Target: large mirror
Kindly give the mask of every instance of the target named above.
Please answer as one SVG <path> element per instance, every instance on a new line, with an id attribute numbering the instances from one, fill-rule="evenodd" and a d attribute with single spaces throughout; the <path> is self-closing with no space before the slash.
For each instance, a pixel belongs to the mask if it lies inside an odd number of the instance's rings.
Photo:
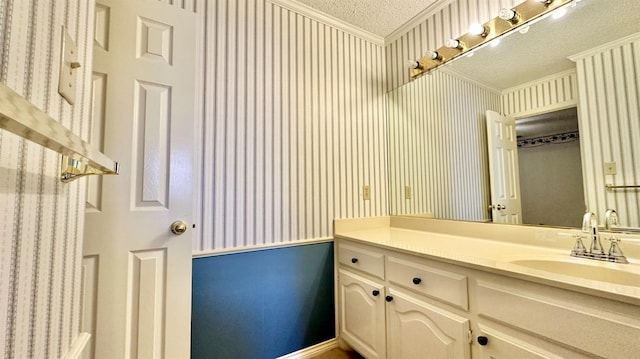
<path id="1" fill-rule="evenodd" d="M 640 0 L 583 0 L 567 7 L 564 16 L 549 16 L 534 24 L 496 40 L 468 55 L 414 80 L 388 94 L 389 127 L 390 191 L 391 214 L 400 215 L 421 215 L 438 218 L 492 222 L 511 210 L 496 206 L 496 197 L 517 197 L 522 211 L 506 220 L 515 223 L 572 227 L 580 227 L 583 213 L 588 209 L 602 218 L 607 208 L 617 209 L 621 227 L 640 227 L 640 189 L 621 187 L 640 185 Z M 490 160 L 493 151 L 488 148 L 487 109 L 515 121 L 517 155 L 506 157 L 502 167 L 517 165 L 511 176 L 502 176 L 502 185 L 510 183 L 516 187 L 495 187 Z"/>

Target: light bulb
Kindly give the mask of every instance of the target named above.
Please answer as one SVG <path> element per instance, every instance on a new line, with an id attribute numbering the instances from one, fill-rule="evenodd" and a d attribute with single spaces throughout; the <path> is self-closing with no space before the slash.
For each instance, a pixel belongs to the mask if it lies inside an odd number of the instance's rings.
<path id="1" fill-rule="evenodd" d="M 418 62 L 420 61 L 410 60 L 407 63 L 408 67 L 411 69 L 423 69 L 422 65 Z"/>
<path id="2" fill-rule="evenodd" d="M 547 5 L 551 4 L 554 0 L 536 0 L 539 2 Z"/>
<path id="3" fill-rule="evenodd" d="M 430 56 L 432 60 L 442 61 L 443 59 L 442 55 L 438 52 L 437 51 L 433 51 Z"/>
<path id="4" fill-rule="evenodd" d="M 500 19 L 514 23 L 518 21 L 518 14 L 515 10 L 507 8 L 502 8 L 504 9 L 501 9 L 498 16 Z"/>
<path id="5" fill-rule="evenodd" d="M 488 32 L 486 27 L 478 22 L 475 22 L 470 25 L 469 30 L 468 32 L 473 35 L 480 36 L 486 36 Z"/>
<path id="6" fill-rule="evenodd" d="M 463 45 L 459 40 L 455 39 L 450 39 L 445 42 L 445 46 L 451 48 L 459 49 L 461 50 L 463 49 Z"/>

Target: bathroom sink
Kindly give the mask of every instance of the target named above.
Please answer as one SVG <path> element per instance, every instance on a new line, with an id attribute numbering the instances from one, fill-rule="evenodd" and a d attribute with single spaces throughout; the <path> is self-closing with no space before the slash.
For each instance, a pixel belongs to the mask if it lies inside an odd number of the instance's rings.
<path id="1" fill-rule="evenodd" d="M 637 265 L 631 264 L 616 264 L 604 262 L 596 262 L 587 264 L 571 259 L 520 259 L 518 260 L 510 261 L 510 263 L 528 268 L 562 275 L 566 275 L 591 280 L 611 283 L 629 286 L 640 287 L 640 269 L 636 273 Z M 634 266 L 626 268 L 623 266 Z"/>

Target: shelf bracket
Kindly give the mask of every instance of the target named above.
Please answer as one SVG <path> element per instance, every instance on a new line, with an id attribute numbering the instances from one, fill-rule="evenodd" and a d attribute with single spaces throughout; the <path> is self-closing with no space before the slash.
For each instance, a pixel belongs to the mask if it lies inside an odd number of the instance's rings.
<path id="1" fill-rule="evenodd" d="M 59 153 L 63 155 L 61 180 L 66 183 L 78 178 L 93 174 L 101 175 L 106 174 L 118 175 L 119 171 L 119 164 L 105 155 L 89 143 L 85 141 L 20 95 L 4 84 L 0 83 L 0 128 Z"/>

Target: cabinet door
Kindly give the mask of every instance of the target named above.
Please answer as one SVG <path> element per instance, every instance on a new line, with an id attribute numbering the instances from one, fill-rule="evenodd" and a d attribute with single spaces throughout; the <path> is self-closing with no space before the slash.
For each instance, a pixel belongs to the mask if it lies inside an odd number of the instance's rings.
<path id="1" fill-rule="evenodd" d="M 385 306 L 383 285 L 364 278 L 340 268 L 339 273 L 340 311 L 340 334 L 342 338 L 361 354 L 369 359 L 385 359 Z"/>
<path id="2" fill-rule="evenodd" d="M 389 296 L 391 300 L 387 304 L 388 336 L 388 357 L 395 359 L 412 359 L 419 358 L 442 359 L 451 359 L 470 358 L 469 327 L 469 320 L 465 318 L 416 299 L 409 295 L 390 289 Z"/>

